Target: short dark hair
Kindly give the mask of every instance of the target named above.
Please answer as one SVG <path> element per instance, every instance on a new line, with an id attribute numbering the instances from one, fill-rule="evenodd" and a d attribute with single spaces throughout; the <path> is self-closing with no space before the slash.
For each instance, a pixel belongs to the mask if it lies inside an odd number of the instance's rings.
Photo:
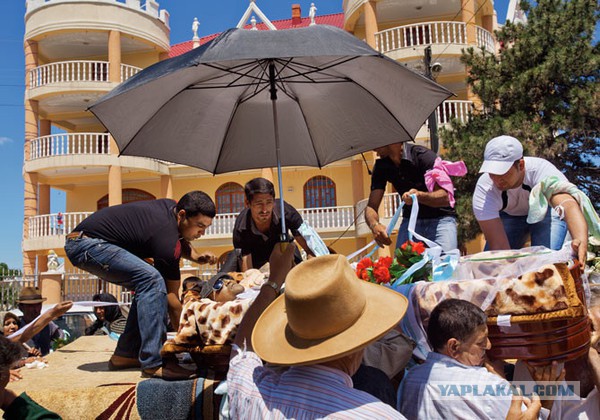
<path id="1" fill-rule="evenodd" d="M 216 216 L 216 208 L 212 199 L 205 193 L 201 191 L 192 191 L 185 194 L 178 202 L 176 207 L 176 211 L 184 210 L 187 218 L 196 216 L 199 214 L 213 218 Z"/>
<path id="2" fill-rule="evenodd" d="M 0 336 L 0 370 L 10 369 L 16 361 L 20 359 L 21 355 L 21 349 L 20 345 L 14 342 L 3 336 Z"/>
<path id="3" fill-rule="evenodd" d="M 7 319 L 13 319 L 17 321 L 17 322 L 19 321 L 19 317 L 15 314 L 11 312 L 7 312 L 4 316 L 3 321 L 3 326 Z"/>
<path id="4" fill-rule="evenodd" d="M 440 351 L 450 338 L 454 338 L 460 341 L 466 341 L 471 335 L 475 333 L 478 327 L 486 324 L 487 318 L 485 314 L 479 307 L 468 301 L 456 299 L 447 299 L 438 304 L 433 310 L 430 316 L 427 331 L 428 340 L 434 351 Z"/>
<path id="5" fill-rule="evenodd" d="M 246 183 L 244 188 L 245 196 L 248 202 L 251 202 L 256 194 L 268 194 L 275 198 L 275 193 L 274 186 L 272 182 L 264 178 L 259 177 L 253 179 Z"/>

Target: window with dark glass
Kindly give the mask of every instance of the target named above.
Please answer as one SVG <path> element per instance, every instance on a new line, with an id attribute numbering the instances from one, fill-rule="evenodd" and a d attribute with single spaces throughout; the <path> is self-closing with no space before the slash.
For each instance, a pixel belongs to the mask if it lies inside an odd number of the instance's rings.
<path id="1" fill-rule="evenodd" d="M 307 181 L 304 187 L 304 207 L 307 208 L 336 207 L 336 194 L 335 183 L 329 178 L 325 176 L 315 176 Z"/>
<path id="2" fill-rule="evenodd" d="M 149 193 L 142 190 L 136 189 L 122 189 L 122 203 L 124 204 L 132 202 L 151 200 L 154 200 L 156 197 Z M 108 206 L 108 194 L 97 201 L 97 211 Z"/>
<path id="3" fill-rule="evenodd" d="M 217 213 L 237 213 L 244 209 L 244 190 L 242 186 L 234 182 L 230 182 L 219 187 L 216 192 L 216 199 Z"/>

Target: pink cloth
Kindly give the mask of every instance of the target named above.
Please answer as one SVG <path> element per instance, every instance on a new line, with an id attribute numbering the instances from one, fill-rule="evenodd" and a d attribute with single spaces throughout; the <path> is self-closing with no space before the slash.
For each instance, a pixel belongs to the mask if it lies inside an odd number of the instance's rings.
<path id="1" fill-rule="evenodd" d="M 425 181 L 428 191 L 431 192 L 434 190 L 436 184 L 448 192 L 450 206 L 453 208 L 455 204 L 454 193 L 454 186 L 450 176 L 464 176 L 467 172 L 467 168 L 463 161 L 453 162 L 445 161 L 438 157 L 435 161 L 432 169 L 428 170 L 425 174 Z"/>

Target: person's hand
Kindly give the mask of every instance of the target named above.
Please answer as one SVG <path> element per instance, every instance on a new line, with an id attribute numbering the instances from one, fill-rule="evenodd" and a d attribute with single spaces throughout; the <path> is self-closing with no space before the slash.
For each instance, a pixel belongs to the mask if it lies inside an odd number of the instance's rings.
<path id="1" fill-rule="evenodd" d="M 413 200 L 411 196 L 412 195 L 414 194 L 418 196 L 419 190 L 413 188 L 403 194 L 402 197 L 402 201 L 407 205 L 411 205 L 413 204 Z"/>
<path id="2" fill-rule="evenodd" d="M 509 410 L 506 417 L 506 420 L 533 420 L 537 419 L 542 406 L 540 398 L 537 394 L 533 394 L 531 399 L 522 396 L 519 389 L 515 388 Z M 526 411 L 522 411 L 522 407 L 523 403 L 526 407 Z"/>
<path id="3" fill-rule="evenodd" d="M 537 382 L 559 382 L 564 380 L 566 372 L 563 366 L 559 371 L 558 362 L 553 360 L 552 363 L 547 365 L 539 366 L 532 366 L 526 362 L 525 363 L 527 367 L 532 378 Z"/>
<path id="4" fill-rule="evenodd" d="M 372 228 L 373 237 L 377 244 L 383 249 L 386 245 L 391 245 L 392 242 L 386 231 L 386 226 L 380 223 L 376 223 Z"/>
<path id="5" fill-rule="evenodd" d="M 201 253 L 200 253 L 197 258 L 197 263 L 202 264 L 208 264 L 213 265 L 217 263 L 218 259 L 212 252 L 208 251 L 205 252 Z"/>
<path id="6" fill-rule="evenodd" d="M 31 346 L 28 350 L 28 355 L 34 357 L 39 357 L 42 355 L 40 350 L 36 348 L 32 347 Z"/>
<path id="7" fill-rule="evenodd" d="M 73 306 L 73 302 L 71 301 L 65 301 L 57 304 L 50 310 L 52 315 L 53 319 L 55 319 L 61 316 L 69 310 Z"/>
<path id="8" fill-rule="evenodd" d="M 278 244 L 274 247 L 269 260 L 270 270 L 269 280 L 275 282 L 279 287 L 283 284 L 288 273 L 291 269 L 293 264 L 293 258 L 296 247 L 294 243 L 287 243 L 284 250 L 282 251 L 282 247 Z"/>
<path id="9" fill-rule="evenodd" d="M 15 382 L 20 380 L 23 378 L 20 372 L 20 369 L 10 369 L 10 382 Z"/>
<path id="10" fill-rule="evenodd" d="M 579 239 L 573 239 L 571 244 L 572 250 L 575 255 L 577 255 L 578 261 L 582 269 L 584 268 L 587 260 L 587 244 L 582 244 L 582 241 Z"/>

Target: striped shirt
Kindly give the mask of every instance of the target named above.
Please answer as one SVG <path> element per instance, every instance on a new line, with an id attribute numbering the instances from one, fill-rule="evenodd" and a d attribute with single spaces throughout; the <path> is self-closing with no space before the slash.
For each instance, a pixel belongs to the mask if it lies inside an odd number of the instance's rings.
<path id="1" fill-rule="evenodd" d="M 405 419 L 402 415 L 370 394 L 354 389 L 350 376 L 339 370 L 321 365 L 293 366 L 281 373 L 266 367 L 254 352 L 240 352 L 231 360 L 227 380 L 231 419 L 315 419 L 319 418 L 342 419 Z"/>

